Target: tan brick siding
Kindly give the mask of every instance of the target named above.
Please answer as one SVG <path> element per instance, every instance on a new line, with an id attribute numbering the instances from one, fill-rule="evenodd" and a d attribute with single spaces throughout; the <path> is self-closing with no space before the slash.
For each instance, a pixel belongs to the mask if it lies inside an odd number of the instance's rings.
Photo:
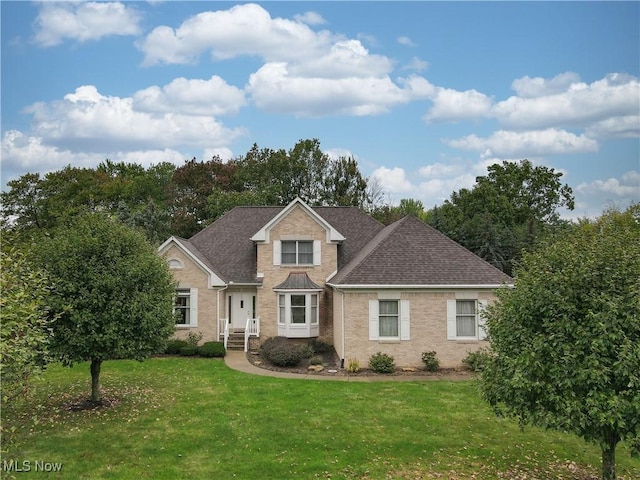
<path id="1" fill-rule="evenodd" d="M 410 301 L 410 340 L 395 341 L 369 340 L 369 301 L 378 299 L 378 292 L 345 293 L 344 303 L 345 315 L 345 365 L 351 359 L 357 359 L 361 366 L 366 366 L 371 355 L 377 352 L 382 352 L 393 356 L 397 366 L 422 366 L 421 353 L 427 351 L 435 351 L 442 367 L 459 367 L 468 353 L 488 345 L 487 341 L 453 341 L 447 339 L 447 300 L 456 298 L 455 291 L 445 292 L 434 291 L 424 292 L 414 291 L 412 292 L 400 292 L 400 299 Z M 341 324 L 339 308 L 340 294 L 336 294 L 334 329 L 336 350 L 341 355 L 339 328 Z M 477 292 L 477 298 L 491 301 L 495 298 L 491 291 Z M 470 298 L 475 298 L 472 293 Z"/>
<path id="2" fill-rule="evenodd" d="M 312 281 L 324 288 L 326 280 L 337 268 L 337 244 L 327 243 L 327 231 L 312 218 L 301 207 L 296 206 L 270 230 L 268 243 L 258 243 L 257 248 L 257 272 L 264 274 L 263 286 L 258 289 L 257 304 L 257 313 L 261 318 L 261 340 L 278 335 L 277 322 L 277 295 L 273 288 L 287 279 L 290 272 L 306 272 Z M 273 240 L 291 240 L 296 238 L 304 240 L 321 240 L 321 265 L 309 266 L 273 265 Z M 332 293 L 327 289 L 319 294 L 320 308 L 319 313 L 320 337 L 330 337 L 333 327 L 332 316 Z"/>
<path id="3" fill-rule="evenodd" d="M 179 260 L 182 264 L 184 268 L 171 270 L 174 278 L 178 283 L 178 288 L 198 288 L 198 310 L 197 327 L 176 327 L 175 337 L 185 339 L 189 332 L 203 333 L 202 342 L 218 340 L 216 323 L 217 317 L 216 290 L 208 288 L 208 275 L 200 268 L 176 246 L 172 244 L 164 254 L 167 261 L 174 259 Z"/>

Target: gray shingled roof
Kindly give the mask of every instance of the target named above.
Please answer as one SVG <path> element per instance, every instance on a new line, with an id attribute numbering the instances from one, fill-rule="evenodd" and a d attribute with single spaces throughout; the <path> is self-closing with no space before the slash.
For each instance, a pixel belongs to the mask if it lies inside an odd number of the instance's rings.
<path id="1" fill-rule="evenodd" d="M 406 217 L 386 227 L 356 207 L 313 207 L 315 211 L 346 238 L 338 247 L 338 272 L 329 282 L 338 285 L 498 285 L 504 283 L 514 283 L 511 278 L 436 230 L 413 217 Z M 188 240 L 181 240 L 186 247 L 226 282 L 243 283 L 260 283 L 261 279 L 256 279 L 257 247 L 250 238 L 285 207 L 236 207 Z"/>
<path id="2" fill-rule="evenodd" d="M 414 217 L 407 216 L 383 229 L 343 268 L 329 281 L 333 285 L 423 285 L 427 286 L 450 285 L 499 285 L 503 283 L 514 283 L 510 277 L 436 230 Z"/>

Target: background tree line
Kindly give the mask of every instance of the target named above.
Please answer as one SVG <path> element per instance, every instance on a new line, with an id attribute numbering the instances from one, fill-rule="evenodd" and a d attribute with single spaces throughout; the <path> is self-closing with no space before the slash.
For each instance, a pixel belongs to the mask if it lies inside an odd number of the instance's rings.
<path id="1" fill-rule="evenodd" d="M 66 220 L 86 211 L 108 213 L 126 225 L 140 229 L 150 242 L 157 245 L 171 235 L 189 238 L 234 207 L 240 205 L 285 205 L 298 196 L 311 205 L 338 206 L 357 206 L 387 225 L 409 213 L 416 216 L 510 275 L 523 250 L 531 249 L 541 238 L 568 227 L 569 223 L 560 219 L 559 208 L 574 209 L 574 200 L 571 188 L 561 182 L 562 174 L 544 166 L 534 166 L 527 160 L 491 165 L 486 176 L 477 177 L 475 186 L 454 192 L 442 205 L 427 209 L 418 199 L 403 199 L 395 206 L 385 201 L 385 196 L 376 178 L 366 178 L 360 171 L 356 160 L 350 157 L 331 158 L 321 150 L 319 139 L 300 141 L 290 150 L 262 148 L 255 144 L 246 154 L 225 162 L 218 157 L 205 161 L 189 160 L 179 167 L 169 163 L 162 163 L 145 168 L 138 164 L 104 161 L 95 168 L 68 167 L 43 175 L 28 173 L 8 183 L 9 189 L 1 194 L 3 230 L 22 236 L 57 227 Z"/>

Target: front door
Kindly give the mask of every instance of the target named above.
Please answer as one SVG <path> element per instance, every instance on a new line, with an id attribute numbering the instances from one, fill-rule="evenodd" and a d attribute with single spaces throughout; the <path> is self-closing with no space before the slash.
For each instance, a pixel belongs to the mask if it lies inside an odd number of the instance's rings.
<path id="1" fill-rule="evenodd" d="M 238 292 L 229 294 L 228 299 L 230 326 L 233 329 L 244 329 L 246 326 L 246 322 L 248 318 L 254 318 L 255 293 L 248 293 Z"/>

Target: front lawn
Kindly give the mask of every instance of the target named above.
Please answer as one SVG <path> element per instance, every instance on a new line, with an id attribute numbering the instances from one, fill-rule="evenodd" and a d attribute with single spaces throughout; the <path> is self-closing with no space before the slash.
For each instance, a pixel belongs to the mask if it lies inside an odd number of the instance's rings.
<path id="1" fill-rule="evenodd" d="M 105 361 L 101 376 L 103 395 L 112 405 L 108 408 L 81 411 L 73 407 L 89 394 L 89 369 L 86 363 L 70 369 L 53 365 L 34 389 L 32 402 L 14 410 L 3 407 L 3 470 L 11 467 L 16 478 L 44 475 L 34 467 L 61 463 L 62 471 L 46 473 L 46 478 L 93 479 L 102 478 L 125 479 L 282 479 L 291 478 L 406 479 L 453 478 L 496 479 L 587 479 L 599 472 L 600 450 L 573 436 L 531 428 L 521 432 L 515 422 L 497 419 L 479 397 L 475 381 L 451 382 L 432 381 L 360 383 L 311 380 L 289 380 L 248 375 L 228 369 L 220 359 L 166 357 L 140 363 L 132 361 Z M 626 444 L 618 448 L 618 471 L 622 479 L 640 478 L 640 461 L 631 458 Z M 16 466 L 28 466 L 30 472 L 16 472 Z M 12 477 L 4 470 L 2 478 Z"/>

